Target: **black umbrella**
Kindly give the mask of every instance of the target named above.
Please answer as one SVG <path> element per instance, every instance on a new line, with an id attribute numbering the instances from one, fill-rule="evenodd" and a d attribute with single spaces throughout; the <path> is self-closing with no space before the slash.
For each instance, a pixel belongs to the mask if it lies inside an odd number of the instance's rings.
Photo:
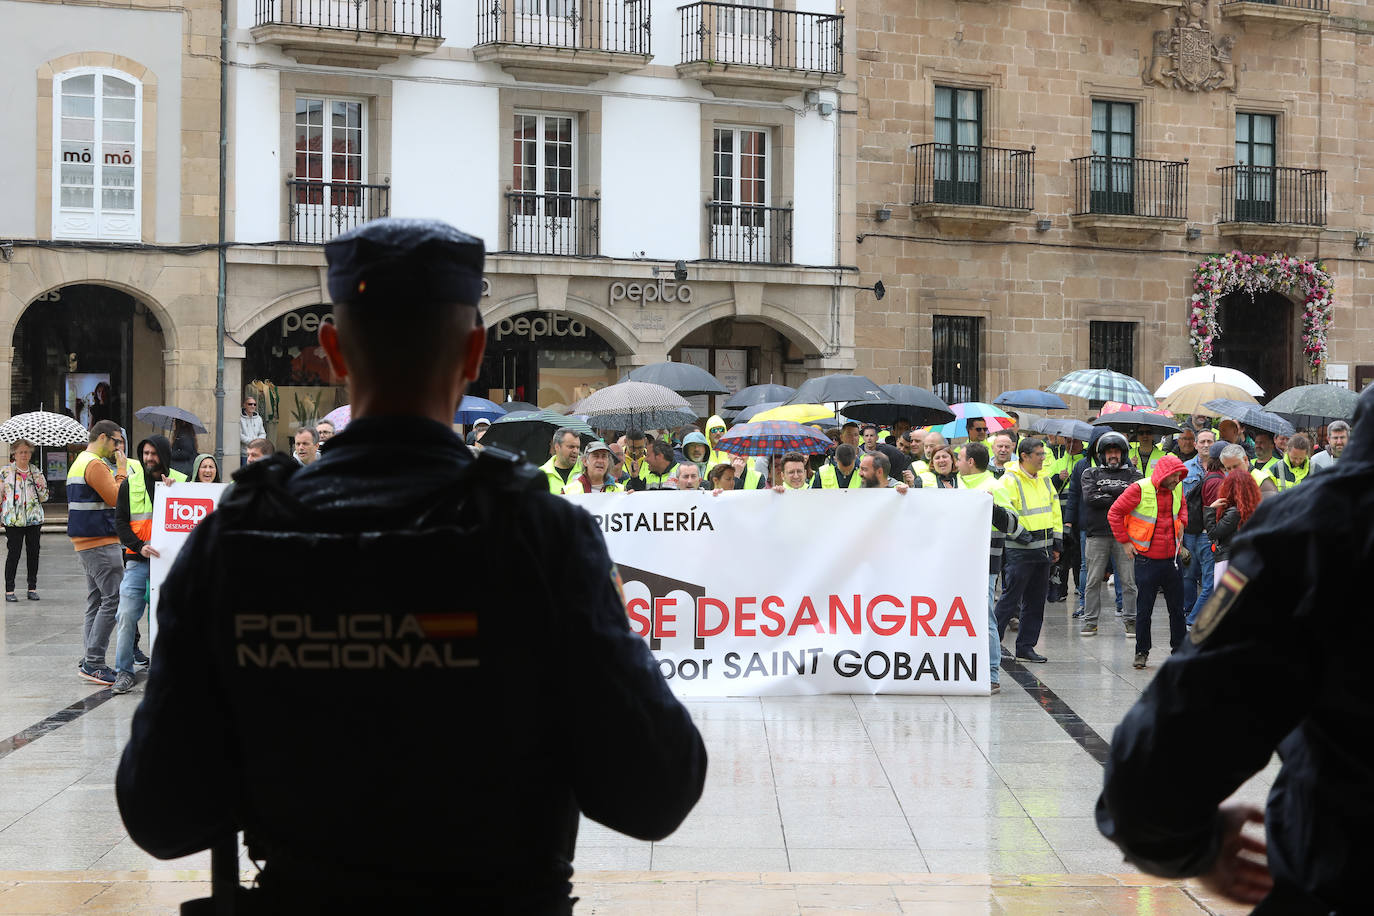
<path id="1" fill-rule="evenodd" d="M 644 382 L 660 385 L 684 396 L 729 394 L 729 390 L 707 371 L 689 363 L 668 361 L 639 367 L 628 373 L 625 380 Z"/>
<path id="2" fill-rule="evenodd" d="M 721 405 L 722 409 L 739 410 L 765 403 L 770 403 L 778 405 L 786 402 L 796 393 L 796 389 L 786 385 L 768 384 L 761 384 L 743 388 L 731 396 Z"/>
<path id="3" fill-rule="evenodd" d="M 1047 434 L 1056 435 L 1087 442 L 1091 439 L 1093 432 L 1093 427 L 1083 421 L 1071 419 L 1044 419 L 1040 425 L 1042 430 Z"/>
<path id="4" fill-rule="evenodd" d="M 500 406 L 504 408 L 508 413 L 518 411 L 527 411 L 534 412 L 540 409 L 537 405 L 528 402 L 515 400 L 517 401 L 511 401 L 501 402 Z"/>
<path id="5" fill-rule="evenodd" d="M 1092 426 L 1106 426 L 1119 431 L 1128 431 L 1135 428 L 1144 427 L 1175 433 L 1180 432 L 1180 428 L 1176 422 L 1167 417 L 1145 411 L 1122 411 L 1103 415 L 1092 421 Z"/>
<path id="6" fill-rule="evenodd" d="M 877 384 L 865 376 L 849 374 L 832 374 L 807 380 L 797 389 L 796 394 L 786 403 L 793 404 L 829 404 L 852 401 L 889 401 L 893 398 Z"/>
<path id="7" fill-rule="evenodd" d="M 495 446 L 519 453 L 532 463 L 541 464 L 548 459 L 553 435 L 559 428 L 568 428 L 577 432 L 582 446 L 597 438 L 595 432 L 579 418 L 562 415 L 552 411 L 541 410 L 527 415 L 513 417 L 510 413 L 491 424 L 481 441 L 482 446 Z"/>
<path id="8" fill-rule="evenodd" d="M 948 423 L 956 418 L 954 413 L 945 402 L 931 392 L 916 386 L 903 384 L 881 386 L 884 393 L 888 396 L 887 400 L 862 399 L 848 403 L 843 410 L 846 416 L 859 421 L 891 425 L 900 419 L 907 419 L 914 427 Z"/>
<path id="9" fill-rule="evenodd" d="M 1205 402 L 1202 406 L 1239 422 L 1247 427 L 1262 430 L 1272 434 L 1292 436 L 1296 431 L 1292 425 L 1280 415 L 1268 412 L 1254 404 L 1228 399 L 1216 399 Z"/>
<path id="10" fill-rule="evenodd" d="M 1359 396 L 1353 391 L 1327 384 L 1293 387 L 1272 398 L 1265 406 L 1265 410 L 1280 414 L 1297 425 L 1314 427 L 1324 425 L 1335 419 L 1349 420 L 1353 419 Z"/>
<path id="11" fill-rule="evenodd" d="M 135 418 L 157 427 L 167 429 L 173 428 L 174 421 L 180 420 L 188 423 L 196 433 L 204 434 L 208 431 L 203 422 L 193 413 L 182 408 L 168 405 L 157 405 L 143 408 L 135 412 Z"/>

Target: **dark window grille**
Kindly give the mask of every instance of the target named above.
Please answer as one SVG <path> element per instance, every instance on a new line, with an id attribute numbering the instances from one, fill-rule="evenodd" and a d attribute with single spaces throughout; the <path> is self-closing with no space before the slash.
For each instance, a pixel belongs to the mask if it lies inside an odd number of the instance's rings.
<path id="1" fill-rule="evenodd" d="M 1228 0 L 1223 6 L 1232 6 L 1237 3 L 1248 2 L 1279 6 L 1296 9 L 1329 12 L 1330 6 L 1329 0 Z"/>
<path id="2" fill-rule="evenodd" d="M 1134 377 L 1134 359 L 1135 323 L 1127 322 L 1092 321 L 1090 325 L 1090 367 L 1095 368 L 1104 368 Z"/>
<path id="3" fill-rule="evenodd" d="M 257 0 L 255 25 L 277 24 L 398 34 L 417 37 L 441 38 L 441 0 L 370 0 L 366 3 L 331 0 Z"/>
<path id="4" fill-rule="evenodd" d="M 328 182 L 294 179 L 286 182 L 288 193 L 289 240 L 297 243 L 320 244 L 369 221 L 388 216 L 390 185 L 377 185 L 354 182 Z"/>
<path id="5" fill-rule="evenodd" d="M 831 73 L 843 73 L 843 38 L 844 16 L 776 9 L 766 6 L 699 2 L 680 7 L 681 63 L 710 62 L 720 65 L 743 65 Z"/>
<path id="6" fill-rule="evenodd" d="M 651 53 L 650 30 L 650 0 L 599 0 L 593 3 L 576 3 L 571 0 L 483 0 L 477 4 L 477 45 L 502 44 L 616 52 L 647 55 Z"/>
<path id="7" fill-rule="evenodd" d="M 980 342 L 981 318 L 975 317 L 934 315 L 933 320 L 932 374 L 933 392 L 948 404 L 980 400 Z"/>

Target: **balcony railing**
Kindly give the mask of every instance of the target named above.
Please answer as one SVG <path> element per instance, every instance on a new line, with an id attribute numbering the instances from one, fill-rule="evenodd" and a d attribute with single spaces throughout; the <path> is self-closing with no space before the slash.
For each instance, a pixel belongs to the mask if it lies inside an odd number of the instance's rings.
<path id="1" fill-rule="evenodd" d="M 508 192 L 507 197 L 508 240 L 509 250 L 522 253 L 570 256 L 594 256 L 599 254 L 599 198 L 525 192 Z"/>
<path id="2" fill-rule="evenodd" d="M 1275 6 L 1291 9 L 1319 12 L 1329 12 L 1330 5 L 1328 0 L 1227 0 L 1222 7 L 1230 7 L 1245 3 L 1252 3 L 1260 5 Z"/>
<path id="3" fill-rule="evenodd" d="M 256 26 L 271 25 L 292 25 L 308 27 L 386 33 L 429 38 L 441 38 L 441 0 L 310 0 L 256 0 Z"/>
<path id="4" fill-rule="evenodd" d="M 1216 169 L 1223 179 L 1221 223 L 1243 222 L 1322 226 L 1326 225 L 1326 170 L 1268 166 L 1235 165 Z"/>
<path id="5" fill-rule="evenodd" d="M 940 203 L 1022 210 L 1032 209 L 1034 205 L 1034 150 L 1020 150 L 941 143 L 925 143 L 913 147 L 916 158 L 916 178 L 914 204 Z"/>
<path id="6" fill-rule="evenodd" d="M 641 55 L 650 55 L 650 0 L 503 0 L 483 0 L 478 6 L 478 45 L 507 44 L 627 53 Z"/>
<path id="7" fill-rule="evenodd" d="M 293 179 L 287 181 L 289 237 L 292 242 L 316 244 L 323 243 L 348 230 L 374 219 L 389 216 L 389 184 L 365 184 L 350 182 L 328 182 Z"/>
<path id="8" fill-rule="evenodd" d="M 710 237 L 710 259 L 746 263 L 787 264 L 792 262 L 792 208 L 709 202 L 707 206 Z"/>
<path id="9" fill-rule="evenodd" d="M 839 74 L 843 72 L 843 15 L 799 12 L 758 6 L 704 2 L 679 7 L 680 16 L 682 64 L 700 62 L 727 65 L 741 65 Z"/>
<path id="10" fill-rule="evenodd" d="M 1154 160 L 1094 155 L 1071 159 L 1075 177 L 1074 215 L 1101 214 L 1177 220 L 1187 219 L 1188 162 Z"/>

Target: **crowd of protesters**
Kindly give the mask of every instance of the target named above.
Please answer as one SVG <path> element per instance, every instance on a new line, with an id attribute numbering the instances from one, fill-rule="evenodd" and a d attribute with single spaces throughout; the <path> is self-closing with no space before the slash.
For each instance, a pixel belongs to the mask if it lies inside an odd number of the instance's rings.
<path id="1" fill-rule="evenodd" d="M 938 431 L 916 429 L 901 420 L 889 428 L 850 421 L 824 430 L 831 444 L 825 452 L 808 455 L 795 451 L 764 457 L 735 456 L 721 440 L 729 426 L 715 415 L 702 427 L 615 431 L 586 445 L 572 428 L 555 432 L 543 470 L 553 494 L 703 489 L 717 495 L 742 490 L 769 490 L 782 494 L 821 489 L 980 489 L 994 496 L 994 518 L 990 539 L 989 622 L 993 692 L 997 692 L 1001 658 L 1036 663 L 1048 661 L 1037 649 L 1046 603 L 1067 601 L 1074 581 L 1081 637 L 1096 636 L 1102 624 L 1102 588 L 1110 586 L 1122 635 L 1135 642 L 1134 667 L 1145 668 L 1153 648 L 1151 620 L 1156 599 L 1162 594 L 1167 611 L 1170 649 L 1177 649 L 1226 568 L 1229 545 L 1263 499 L 1290 489 L 1338 461 L 1350 429 L 1344 421 L 1287 437 L 1245 427 L 1233 420 L 1192 417 L 1179 433 L 1164 438 L 1147 426 L 1121 432 L 1097 425 L 1089 442 L 1063 436 L 1040 436 L 1019 430 L 1016 412 L 1010 412 L 1010 427 L 990 431 L 986 418 L 969 418 L 963 440 L 952 444 Z M 1008 630 L 1016 631 L 1014 650 L 1001 646 Z M 483 423 L 471 440 L 480 449 Z"/>

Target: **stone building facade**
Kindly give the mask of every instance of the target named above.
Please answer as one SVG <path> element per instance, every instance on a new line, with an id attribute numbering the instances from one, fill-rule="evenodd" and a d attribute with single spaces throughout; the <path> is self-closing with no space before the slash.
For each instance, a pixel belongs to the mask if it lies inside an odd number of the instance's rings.
<path id="1" fill-rule="evenodd" d="M 1276 3 L 1154 0 L 1021 0 L 1009 3 L 867 0 L 855 8 L 858 103 L 858 265 L 865 284 L 881 277 L 889 292 L 881 302 L 859 295 L 855 335 L 858 369 L 878 380 L 930 385 L 949 399 L 994 398 L 1001 390 L 1042 387 L 1071 369 L 1093 366 L 1121 369 L 1156 387 L 1167 365 L 1194 366 L 1189 330 L 1194 271 L 1207 256 L 1236 250 L 1322 260 L 1333 278 L 1335 302 L 1327 366 L 1316 370 L 1302 357 L 1302 296 L 1288 291 L 1224 296 L 1214 362 L 1250 370 L 1271 393 L 1298 383 L 1345 375 L 1356 388 L 1374 372 L 1374 322 L 1367 268 L 1373 181 L 1359 159 L 1371 136 L 1371 25 L 1362 2 L 1283 0 Z"/>
<path id="2" fill-rule="evenodd" d="M 137 407 L 176 403 L 213 424 L 216 351 L 216 256 L 212 246 L 217 240 L 219 135 L 219 5 L 202 0 L 67 4 L 37 0 L 0 0 L 0 19 L 6 27 L 0 74 L 8 88 L 6 138 L 0 145 L 0 230 L 0 401 L 7 414 L 39 409 L 68 410 L 86 422 L 109 416 L 128 428 L 131 442 L 156 430 L 132 418 Z M 216 440 L 214 428 L 198 444 L 208 451 Z"/>

